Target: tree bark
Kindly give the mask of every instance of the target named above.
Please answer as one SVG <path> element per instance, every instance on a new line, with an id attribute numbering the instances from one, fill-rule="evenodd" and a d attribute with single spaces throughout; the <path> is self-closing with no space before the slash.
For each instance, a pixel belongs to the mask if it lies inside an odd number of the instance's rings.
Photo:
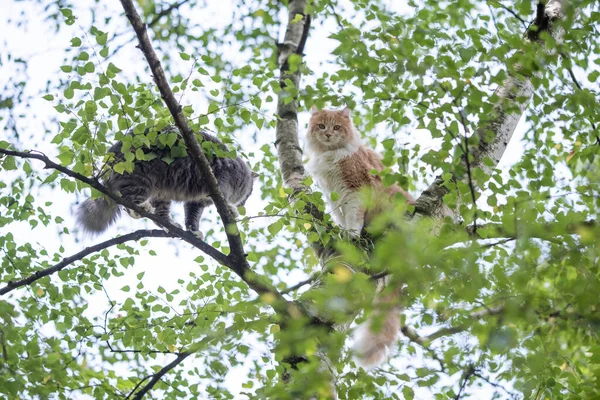
<path id="1" fill-rule="evenodd" d="M 532 98 L 534 90 L 529 76 L 521 75 L 510 76 L 495 92 L 495 96 L 498 100 L 494 106 L 494 116 L 486 125 L 479 128 L 475 133 L 478 138 L 478 145 L 468 150 L 473 160 L 468 162 L 470 168 L 482 168 L 488 175 L 497 166 L 511 140 L 520 119 Z M 444 180 L 438 176 L 434 181 L 421 195 L 416 201 L 415 209 L 417 214 L 437 218 L 444 217 L 446 213 L 443 198 L 449 191 L 444 185 Z M 537 16 L 535 23 L 536 29 L 531 29 L 527 31 L 534 31 L 537 39 L 541 30 L 548 30 L 557 39 L 560 35 L 560 30 L 552 29 L 552 22 L 563 17 L 564 13 L 563 9 L 565 0 L 552 0 L 545 6 L 543 17 Z M 484 160 L 489 157 L 493 165 L 484 165 Z M 467 161 L 464 156 L 461 161 L 465 167 Z M 492 132 L 492 140 L 487 136 L 487 132 Z M 520 67 L 516 64 L 515 71 L 519 71 Z M 532 36 L 528 35 L 526 40 L 531 40 Z"/>
<path id="2" fill-rule="evenodd" d="M 278 59 L 281 71 L 280 78 L 281 89 L 277 110 L 278 118 L 276 133 L 277 139 L 276 143 L 281 172 L 286 186 L 292 188 L 296 192 L 304 192 L 309 190 L 304 184 L 305 174 L 298 137 L 298 125 L 297 118 L 298 106 L 295 96 L 292 101 L 285 101 L 285 82 L 288 78 L 297 90 L 301 73 L 297 70 L 291 74 L 287 69 L 289 56 L 295 53 L 300 54 L 304 46 L 300 46 L 304 32 L 299 22 L 293 22 L 297 14 L 304 15 L 306 0 L 292 0 L 289 5 L 290 15 L 284 43 L 281 47 Z M 477 146 L 469 149 L 473 161 L 463 159 L 463 163 L 470 162 L 469 168 L 481 168 L 488 173 L 497 166 L 513 135 L 516 127 L 533 94 L 533 87 L 527 75 L 510 76 L 495 93 L 498 102 L 494 105 L 495 117 L 475 132 L 479 139 Z M 449 192 L 440 176 L 421 195 L 417 200 L 415 208 L 417 214 L 438 219 L 448 215 L 448 208 L 444 205 L 443 197 Z M 555 36 L 557 31 L 552 31 L 552 22 L 563 17 L 564 0 L 550 0 L 544 10 L 544 25 L 537 20 L 539 29 L 548 29 Z M 335 330 L 346 331 L 349 324 L 333 326 Z M 316 246 L 316 253 L 323 260 L 323 247 Z M 483 161 L 488 157 L 492 160 L 493 166 L 486 166 Z M 384 284 L 386 279 L 377 279 L 380 289 Z M 493 134 L 492 140 L 486 139 L 490 130 Z M 320 279 L 316 279 L 312 287 L 319 286 Z M 323 359 L 321 365 L 329 365 L 329 360 Z M 308 19 L 305 15 L 302 20 L 305 25 Z M 337 396 L 333 387 L 333 397 Z M 320 217 L 311 211 L 315 218 Z M 320 357 L 326 357 L 321 352 Z"/>

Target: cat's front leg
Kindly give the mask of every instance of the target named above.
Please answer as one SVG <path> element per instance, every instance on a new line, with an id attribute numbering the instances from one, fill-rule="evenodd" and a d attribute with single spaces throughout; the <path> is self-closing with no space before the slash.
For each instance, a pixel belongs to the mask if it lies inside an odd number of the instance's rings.
<path id="1" fill-rule="evenodd" d="M 180 229 L 184 229 L 179 223 L 172 219 L 170 212 L 170 206 L 171 202 L 162 200 L 152 199 L 151 204 L 155 210 L 155 214 L 163 219 L 167 222 L 179 228 Z M 158 223 L 155 223 L 160 227 L 164 229 L 164 230 L 168 232 L 168 229 Z"/>
<path id="2" fill-rule="evenodd" d="M 199 223 L 203 212 L 206 207 L 212 204 L 212 200 L 208 199 L 204 199 L 196 202 L 186 202 L 184 206 L 185 215 L 185 219 L 186 229 L 192 233 L 193 235 L 202 240 L 204 238 L 203 234 L 199 229 Z"/>
<path id="3" fill-rule="evenodd" d="M 365 211 L 360 197 L 356 195 L 357 196 L 351 196 L 342 207 L 344 221 L 343 226 L 351 238 L 355 238 L 359 237 L 364 226 L 365 216 Z"/>

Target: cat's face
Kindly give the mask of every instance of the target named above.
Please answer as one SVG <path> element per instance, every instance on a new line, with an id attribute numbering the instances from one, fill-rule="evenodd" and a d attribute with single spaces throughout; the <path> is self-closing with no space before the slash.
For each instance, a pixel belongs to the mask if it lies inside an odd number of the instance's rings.
<path id="1" fill-rule="evenodd" d="M 356 133 L 353 127 L 350 117 L 350 110 L 347 108 L 343 110 L 319 110 L 313 106 L 309 126 L 307 138 L 314 149 L 324 151 L 338 149 L 349 143 L 354 142 Z"/>

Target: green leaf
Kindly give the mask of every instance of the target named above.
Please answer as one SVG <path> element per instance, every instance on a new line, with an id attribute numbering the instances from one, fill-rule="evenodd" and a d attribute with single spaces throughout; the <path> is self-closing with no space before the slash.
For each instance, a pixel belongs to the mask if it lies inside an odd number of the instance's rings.
<path id="1" fill-rule="evenodd" d="M 279 220 L 273 223 L 268 226 L 268 231 L 274 236 L 283 228 L 283 224 L 282 221 Z"/>
<path id="2" fill-rule="evenodd" d="M 414 393 L 413 389 L 409 386 L 408 385 L 404 385 L 402 389 L 402 392 L 406 400 L 410 400 L 414 399 Z"/>
<path id="3" fill-rule="evenodd" d="M 105 45 L 107 41 L 107 33 L 100 33 L 96 35 L 96 42 L 100 45 Z"/>

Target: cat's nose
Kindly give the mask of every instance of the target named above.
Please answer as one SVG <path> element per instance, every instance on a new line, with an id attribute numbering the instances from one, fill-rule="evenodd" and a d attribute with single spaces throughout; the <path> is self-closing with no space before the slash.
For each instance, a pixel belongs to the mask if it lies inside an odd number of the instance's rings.
<path id="1" fill-rule="evenodd" d="M 329 139 L 331 137 L 331 133 L 325 133 L 324 135 Z"/>

